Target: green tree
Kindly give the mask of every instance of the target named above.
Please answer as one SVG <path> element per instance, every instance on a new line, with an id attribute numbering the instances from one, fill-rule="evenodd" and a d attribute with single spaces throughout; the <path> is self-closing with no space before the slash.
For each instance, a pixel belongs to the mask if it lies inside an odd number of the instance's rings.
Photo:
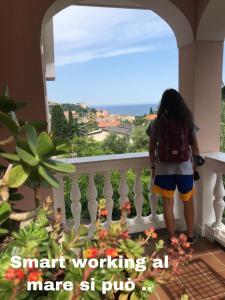
<path id="1" fill-rule="evenodd" d="M 146 127 L 144 126 L 138 126 L 140 127 L 136 127 L 133 131 L 131 137 L 132 142 L 130 146 L 130 152 L 135 152 L 146 151 L 148 150 L 149 138 L 146 133 Z"/>
<path id="2" fill-rule="evenodd" d="M 225 152 L 225 123 L 221 123 L 220 134 L 220 150 L 221 152 Z"/>
<path id="3" fill-rule="evenodd" d="M 86 135 L 88 132 L 88 128 L 87 124 L 82 122 L 83 123 L 78 123 L 77 121 L 77 126 L 78 136 L 82 137 L 86 136 Z"/>
<path id="4" fill-rule="evenodd" d="M 73 150 L 76 154 L 77 157 L 94 156 L 100 155 L 104 155 L 104 152 L 101 143 L 96 141 L 91 137 L 82 137 L 75 136 L 72 141 L 72 146 L 74 150 Z"/>
<path id="5" fill-rule="evenodd" d="M 73 116 L 72 111 L 70 106 L 69 105 L 68 116 L 68 130 L 67 135 L 70 140 L 73 138 L 74 134 L 73 130 L 74 124 Z"/>
<path id="6" fill-rule="evenodd" d="M 222 100 L 225 101 L 225 84 L 222 88 Z"/>
<path id="7" fill-rule="evenodd" d="M 96 121 L 96 117 L 95 113 L 91 112 L 90 112 L 88 116 L 88 122 L 87 126 L 88 132 L 90 132 L 98 129 L 97 123 Z"/>
<path id="8" fill-rule="evenodd" d="M 104 151 L 105 154 L 117 154 L 126 153 L 128 150 L 128 144 L 129 146 L 128 138 L 126 137 L 120 137 L 113 133 L 111 133 L 103 142 L 102 147 Z"/>
<path id="9" fill-rule="evenodd" d="M 149 114 L 151 115 L 154 114 L 153 108 L 151 106 Z"/>
<path id="10" fill-rule="evenodd" d="M 63 138 L 68 137 L 68 126 L 67 121 L 64 115 L 62 107 L 60 105 L 56 105 L 52 108 L 51 121 L 51 131 L 53 135 L 53 137 L 59 137 Z"/>
<path id="11" fill-rule="evenodd" d="M 145 125 L 149 122 L 148 121 L 144 116 L 136 116 L 134 121 L 133 124 L 134 125 L 136 126 Z"/>

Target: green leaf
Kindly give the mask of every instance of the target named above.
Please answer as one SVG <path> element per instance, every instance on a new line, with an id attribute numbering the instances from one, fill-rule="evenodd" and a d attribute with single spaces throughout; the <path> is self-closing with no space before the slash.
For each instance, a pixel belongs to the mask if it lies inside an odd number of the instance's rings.
<path id="1" fill-rule="evenodd" d="M 28 152 L 30 152 L 30 148 L 28 144 L 27 139 L 23 137 L 20 135 L 18 137 L 17 135 L 16 142 L 16 146 L 17 146 Z"/>
<path id="2" fill-rule="evenodd" d="M 43 121 L 33 121 L 29 122 L 29 125 L 33 126 L 38 132 L 43 131 L 45 131 L 47 128 L 47 124 L 48 126 L 47 122 Z"/>
<path id="3" fill-rule="evenodd" d="M 7 220 L 11 212 L 11 207 L 9 203 L 7 202 L 2 202 L 0 205 L 0 224 Z"/>
<path id="4" fill-rule="evenodd" d="M 20 186 L 26 181 L 28 177 L 30 172 L 21 165 L 16 165 L 10 170 L 8 178 L 6 180 L 6 184 L 11 188 L 16 188 Z"/>
<path id="5" fill-rule="evenodd" d="M 39 136 L 37 140 L 37 149 L 38 155 L 43 156 L 49 156 L 53 153 L 54 149 L 54 146 L 52 141 L 50 137 L 46 132 L 42 132 Z"/>
<path id="6" fill-rule="evenodd" d="M 56 188 L 56 189 L 60 187 L 60 186 L 56 179 L 51 175 L 41 166 L 38 167 L 38 172 L 41 177 L 46 180 L 47 183 L 54 188 Z"/>
<path id="7" fill-rule="evenodd" d="M 13 112 L 11 111 L 15 112 L 15 111 L 20 109 L 24 107 L 25 105 L 26 107 L 26 103 L 22 102 L 18 102 L 11 99 L 10 97 L 6 96 L 0 96 L 0 110 L 6 113 Z"/>
<path id="8" fill-rule="evenodd" d="M 16 154 L 10 153 L 1 153 L 0 155 L 6 159 L 10 161 L 14 161 L 19 162 L 20 161 L 20 157 Z"/>
<path id="9" fill-rule="evenodd" d="M 74 173 L 75 171 L 75 167 L 71 164 L 70 164 L 59 162 L 55 160 L 44 160 L 43 163 L 46 167 L 58 172 L 65 173 Z"/>
<path id="10" fill-rule="evenodd" d="M 3 279 L 0 279 L 0 290 L 1 294 L 3 292 L 10 291 L 11 289 L 11 282 L 7 280 Z"/>
<path id="11" fill-rule="evenodd" d="M 53 137 L 52 140 L 56 148 L 56 154 L 60 154 L 67 153 L 71 151 L 71 144 L 68 142 L 69 141 L 60 137 Z"/>
<path id="12" fill-rule="evenodd" d="M 0 112 L 0 123 L 2 124 L 10 130 L 13 135 L 16 135 L 18 132 L 18 127 L 16 123 L 5 113 L 1 111 Z"/>
<path id="13" fill-rule="evenodd" d="M 39 160 L 35 157 L 26 151 L 21 148 L 17 146 L 16 147 L 16 151 L 21 159 L 22 160 L 26 163 L 31 166 L 37 166 L 39 162 Z"/>
<path id="14" fill-rule="evenodd" d="M 24 126 L 25 133 L 29 147 L 30 147 L 30 149 L 34 155 L 37 155 L 37 150 L 36 146 L 37 142 L 37 134 L 36 129 L 32 126 L 28 124 Z"/>
<path id="15" fill-rule="evenodd" d="M 9 231 L 8 230 L 4 228 L 0 228 L 0 236 L 6 235 Z"/>
<path id="16" fill-rule="evenodd" d="M 88 235 L 88 231 L 89 231 L 87 226 L 83 225 L 80 225 L 78 229 L 78 235 L 81 237 L 87 236 Z"/>

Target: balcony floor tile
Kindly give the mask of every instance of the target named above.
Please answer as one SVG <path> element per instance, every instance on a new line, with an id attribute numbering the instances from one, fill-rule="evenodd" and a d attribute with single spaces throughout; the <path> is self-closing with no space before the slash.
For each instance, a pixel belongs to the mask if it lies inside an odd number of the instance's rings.
<path id="1" fill-rule="evenodd" d="M 161 285 L 157 287 L 155 294 L 150 296 L 148 300 L 180 300 L 183 294 L 189 294 L 189 300 L 225 300 L 225 249 L 219 244 L 215 242 L 211 242 L 204 238 L 200 238 L 193 247 L 194 251 L 192 261 L 188 265 L 184 267 L 184 271 L 174 280 L 164 285 Z M 162 233 L 159 229 L 158 233 L 159 239 L 168 240 L 164 230 Z M 153 249 L 152 245 L 149 245 L 146 249 L 146 253 L 151 253 Z"/>

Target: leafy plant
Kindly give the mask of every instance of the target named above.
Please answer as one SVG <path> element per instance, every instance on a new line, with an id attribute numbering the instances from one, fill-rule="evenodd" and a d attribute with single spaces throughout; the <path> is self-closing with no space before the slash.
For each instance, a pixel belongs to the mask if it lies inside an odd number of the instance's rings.
<path id="1" fill-rule="evenodd" d="M 45 127 L 45 123 L 36 121 L 30 123 L 18 120 L 15 111 L 22 108 L 25 104 L 21 102 L 16 102 L 9 97 L 8 88 L 5 88 L 2 96 L 0 96 L 0 125 L 6 127 L 9 133 L 9 137 L 4 140 L 0 141 L 0 156 L 10 162 L 8 167 L 1 166 L 4 174 L 0 184 L 0 224 L 4 223 L 9 216 L 21 221 L 21 219 L 31 215 L 27 214 L 20 215 L 13 213 L 12 208 L 13 203 L 22 199 L 24 197 L 17 192 L 17 188 L 26 183 L 34 191 L 36 207 L 40 207 L 40 189 L 42 186 L 47 187 L 58 188 L 59 184 L 57 180 L 54 176 L 55 173 L 71 173 L 75 170 L 73 165 L 64 163 L 53 158 L 69 151 L 70 146 L 68 142 L 61 138 L 53 138 L 45 131 L 40 132 L 39 130 Z M 7 152 L 3 149 L 9 145 L 14 148 L 14 152 Z M 0 234 L 6 234 L 7 230 L 0 228 Z"/>
<path id="2" fill-rule="evenodd" d="M 125 215 L 129 214 L 131 207 L 129 202 L 125 203 L 121 210 L 122 217 L 120 221 L 113 223 L 106 231 L 104 224 L 107 213 L 105 199 L 100 199 L 96 227 L 96 231 L 91 239 L 88 236 L 88 227 L 81 225 L 77 233 L 71 228 L 64 229 L 61 223 L 61 214 L 58 210 L 54 220 L 50 219 L 53 200 L 48 197 L 45 202 L 43 208 L 39 208 L 35 221 L 26 226 L 17 233 L 13 233 L 14 239 L 8 246 L 5 252 L 0 255 L 0 295 L 1 299 L 19 300 L 20 299 L 28 300 L 32 299 L 73 300 L 83 300 L 100 299 L 111 300 L 116 299 L 123 300 L 127 299 L 138 300 L 147 300 L 154 291 L 157 284 L 166 282 L 174 277 L 174 274 L 181 270 L 183 265 L 187 263 L 191 256 L 191 251 L 187 242 L 187 238 L 182 234 L 179 239 L 174 239 L 168 252 L 170 268 L 166 269 L 153 269 L 153 260 L 161 256 L 164 251 L 163 241 L 157 241 L 157 235 L 153 227 L 145 232 L 145 236 L 132 240 L 128 232 L 125 220 Z M 126 259 L 145 259 L 142 264 L 145 268 L 141 272 L 131 267 L 123 265 L 116 268 L 102 268 L 98 266 L 95 268 L 91 268 L 87 265 L 82 268 L 78 268 L 73 265 L 71 259 L 85 259 L 89 260 L 94 258 L 99 260 L 110 257 L 113 259 L 121 258 Z M 65 268 L 61 268 L 58 264 L 55 268 L 28 267 L 28 265 L 18 269 L 13 269 L 10 265 L 11 255 L 17 255 L 23 258 L 49 258 L 47 259 L 65 257 Z M 71 291 L 66 291 L 62 289 L 57 291 L 27 291 L 27 281 L 51 281 L 55 283 L 58 281 L 69 281 L 73 283 L 74 289 Z M 129 291 L 125 288 L 121 288 L 118 292 L 114 287 L 103 295 L 103 289 L 102 282 L 105 281 L 126 283 L 129 278 L 135 285 L 134 289 Z M 95 290 L 81 291 L 81 282 L 86 281 L 89 283 L 94 280 L 95 284 Z M 145 256 L 145 246 L 150 242 L 155 244 L 155 249 L 150 255 Z"/>

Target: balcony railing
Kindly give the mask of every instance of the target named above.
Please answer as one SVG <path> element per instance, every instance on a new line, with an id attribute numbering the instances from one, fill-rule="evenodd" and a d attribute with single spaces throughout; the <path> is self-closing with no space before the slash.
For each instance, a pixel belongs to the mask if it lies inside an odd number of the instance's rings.
<path id="1" fill-rule="evenodd" d="M 74 229 L 77 230 L 81 222 L 81 193 L 78 181 L 80 175 L 88 175 L 88 186 L 87 190 L 88 208 L 90 219 L 89 231 L 91 235 L 95 228 L 98 203 L 98 195 L 95 183 L 95 175 L 101 173 L 104 177 L 104 183 L 103 194 L 106 200 L 106 204 L 108 212 L 107 220 L 105 225 L 108 226 L 113 220 L 112 215 L 114 207 L 113 190 L 111 180 L 111 176 L 114 171 L 119 171 L 120 175 L 120 182 L 118 192 L 120 196 L 120 204 L 123 204 L 128 198 L 129 189 L 126 178 L 127 170 L 132 170 L 135 174 L 135 180 L 133 188 L 134 195 L 134 199 L 129 199 L 135 207 L 137 215 L 133 218 L 127 218 L 127 222 L 130 233 L 140 232 L 152 226 L 156 228 L 164 228 L 165 226 L 163 215 L 157 213 L 157 206 L 158 200 L 157 196 L 151 193 L 151 175 L 149 178 L 149 201 L 151 210 L 148 216 L 142 216 L 144 199 L 143 192 L 143 186 L 141 174 L 144 169 L 149 169 L 149 163 L 148 152 L 143 153 L 136 153 L 116 155 L 110 155 L 90 157 L 65 159 L 63 161 L 71 163 L 75 165 L 76 169 L 75 173 L 71 175 L 72 182 L 71 199 L 72 201 L 71 210 L 73 218 Z M 213 153 L 211 154 L 206 154 L 206 165 L 201 168 L 201 181 L 196 184 L 196 194 L 195 198 L 196 216 L 196 229 L 200 234 L 209 238 L 218 240 L 225 245 L 225 226 L 222 222 L 222 217 L 224 209 L 224 202 L 223 198 L 225 194 L 222 175 L 225 174 L 225 154 L 219 153 Z M 54 190 L 55 209 L 61 208 L 64 222 L 67 223 L 65 212 L 64 191 L 63 176 L 57 175 L 62 187 L 58 190 Z M 174 211 L 177 230 L 184 230 L 185 226 L 182 203 L 176 193 L 175 200 Z"/>

